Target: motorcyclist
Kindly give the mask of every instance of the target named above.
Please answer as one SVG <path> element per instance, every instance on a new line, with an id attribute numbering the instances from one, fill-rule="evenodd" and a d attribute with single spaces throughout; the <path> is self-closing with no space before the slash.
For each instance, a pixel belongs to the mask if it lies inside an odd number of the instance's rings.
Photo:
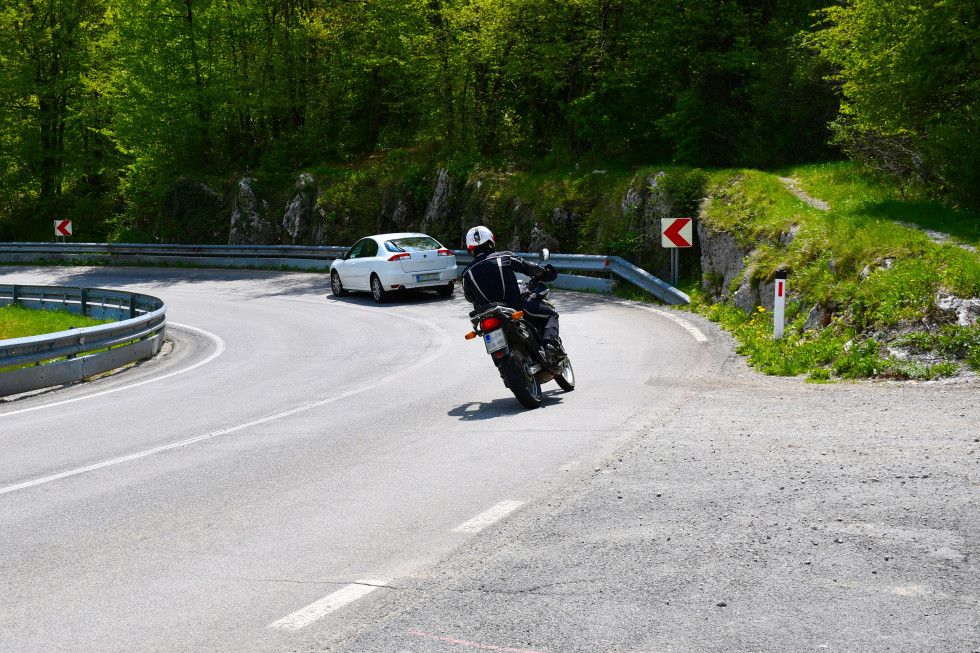
<path id="1" fill-rule="evenodd" d="M 554 356 L 561 357 L 566 356 L 559 337 L 558 312 L 549 304 L 541 301 L 533 294 L 526 298 L 522 296 L 516 273 L 520 273 L 546 281 L 557 279 L 557 271 L 550 265 L 543 267 L 535 263 L 527 261 L 511 252 L 496 252 L 495 240 L 491 231 L 486 226 L 475 226 L 466 233 L 466 244 L 474 259 L 461 274 L 464 297 L 476 307 L 496 302 L 502 303 L 516 310 L 522 310 L 541 333 L 546 351 Z"/>

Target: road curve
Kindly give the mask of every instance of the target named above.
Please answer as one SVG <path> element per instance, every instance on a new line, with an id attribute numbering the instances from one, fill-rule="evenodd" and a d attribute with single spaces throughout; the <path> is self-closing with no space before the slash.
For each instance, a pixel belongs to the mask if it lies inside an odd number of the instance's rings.
<path id="1" fill-rule="evenodd" d="M 569 394 L 548 383 L 542 408 L 526 412 L 502 385 L 479 342 L 465 341 L 467 305 L 420 294 L 377 307 L 367 296 L 332 298 L 325 275 L 242 271 L 52 268 L 4 268 L 2 282 L 99 286 L 145 291 L 167 301 L 174 349 L 152 361 L 96 381 L 0 402 L 0 649 L 7 651 L 300 651 L 450 653 L 483 649 L 531 653 L 774 650 L 972 650 L 980 640 L 977 592 L 980 523 L 976 387 L 851 385 L 817 386 L 754 375 L 737 359 L 728 338 L 695 316 L 577 293 L 555 293 L 579 386 Z"/>
<path id="2" fill-rule="evenodd" d="M 488 524 L 547 496 L 567 470 L 592 465 L 628 443 L 672 393 L 652 394 L 642 382 L 716 370 L 726 357 L 663 314 L 569 292 L 558 297 L 564 338 L 573 358 L 580 388 L 569 394 L 548 383 L 543 408 L 525 412 L 504 387 L 479 343 L 462 339 L 469 327 L 465 302 L 418 295 L 378 307 L 365 296 L 332 298 L 324 275 L 235 271 L 56 268 L 6 268 L 0 276 L 7 283 L 95 286 L 145 291 L 167 301 L 173 350 L 158 359 L 103 379 L 0 402 L 0 527 L 5 651 L 68 650 L 310 650 L 349 635 L 351 619 L 315 615 L 294 628 L 273 625 L 360 579 L 378 579 L 390 584 L 430 568 L 479 533 L 481 526 L 457 529 L 482 514 Z"/>

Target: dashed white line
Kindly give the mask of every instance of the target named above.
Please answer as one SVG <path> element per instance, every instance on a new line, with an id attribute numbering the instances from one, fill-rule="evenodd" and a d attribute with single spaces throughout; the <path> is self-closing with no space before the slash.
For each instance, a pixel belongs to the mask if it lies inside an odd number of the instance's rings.
<path id="1" fill-rule="evenodd" d="M 355 601 L 388 584 L 389 579 L 363 579 L 349 585 L 269 625 L 268 628 L 282 630 L 298 630 L 308 626 L 324 616 L 337 610 Z"/>
<path id="2" fill-rule="evenodd" d="M 383 384 L 405 376 L 429 364 L 444 354 L 449 348 L 449 337 L 443 330 L 422 321 L 409 318 L 410 320 L 430 327 L 439 337 L 439 348 L 425 358 L 396 372 L 375 380 L 360 387 L 349 390 L 278 413 L 197 436 L 128 455 L 108 460 L 10 486 L 0 488 L 0 495 L 6 494 L 70 477 L 136 460 L 167 451 L 179 448 L 278 420 L 332 403 L 375 388 Z"/>
<path id="3" fill-rule="evenodd" d="M 460 525 L 453 529 L 453 532 L 466 533 L 476 533 L 497 521 L 505 517 L 523 505 L 525 501 L 507 500 L 497 504 L 488 510 Z"/>

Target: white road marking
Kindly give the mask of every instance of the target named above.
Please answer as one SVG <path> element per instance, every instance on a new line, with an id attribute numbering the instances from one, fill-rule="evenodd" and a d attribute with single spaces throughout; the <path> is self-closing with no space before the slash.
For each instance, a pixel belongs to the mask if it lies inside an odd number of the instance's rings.
<path id="1" fill-rule="evenodd" d="M 430 356 L 387 376 L 378 379 L 366 385 L 313 402 L 261 418 L 187 439 L 71 470 L 6 487 L 0 488 L 0 495 L 2 495 L 97 470 L 144 458 L 159 453 L 179 448 L 260 425 L 314 409 L 375 388 L 385 383 L 409 374 L 437 359 L 449 349 L 449 337 L 444 331 L 433 325 L 411 318 L 406 319 L 426 326 L 442 337 L 439 349 Z"/>
<path id="2" fill-rule="evenodd" d="M 678 316 L 672 311 L 667 311 L 655 308 L 643 306 L 644 309 L 657 314 L 673 321 L 679 325 L 692 335 L 697 342 L 709 342 L 708 337 L 696 327 L 688 321 Z"/>
<path id="3" fill-rule="evenodd" d="M 500 503 L 470 520 L 453 529 L 453 532 L 466 533 L 476 533 L 513 512 L 523 505 L 525 501 L 508 500 Z"/>
<path id="4" fill-rule="evenodd" d="M 268 628 L 283 630 L 299 630 L 311 624 L 324 616 L 341 608 L 355 601 L 388 584 L 389 580 L 385 579 L 363 579 L 347 586 L 269 625 Z"/>
<path id="5" fill-rule="evenodd" d="M 196 332 L 214 341 L 216 348 L 207 358 L 185 368 L 159 376 L 153 377 L 142 381 L 129 384 L 71 399 L 63 400 L 8 412 L 0 413 L 1 418 L 33 411 L 52 408 L 80 401 L 92 399 L 144 385 L 164 380 L 171 377 L 191 371 L 210 362 L 222 354 L 225 350 L 225 342 L 218 336 L 199 328 L 183 324 L 168 322 L 168 326 L 172 326 Z"/>

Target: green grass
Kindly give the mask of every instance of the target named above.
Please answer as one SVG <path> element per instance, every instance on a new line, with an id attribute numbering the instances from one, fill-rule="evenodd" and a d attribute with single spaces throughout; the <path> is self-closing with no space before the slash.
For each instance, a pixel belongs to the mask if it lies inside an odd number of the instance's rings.
<path id="1" fill-rule="evenodd" d="M 980 210 L 928 197 L 896 186 L 888 180 L 866 172 L 852 162 L 838 162 L 826 164 L 799 166 L 782 171 L 783 175 L 798 179 L 810 195 L 825 200 L 836 210 L 847 215 L 877 220 L 898 221 L 917 225 L 922 228 L 943 232 L 964 243 L 976 246 L 980 245 Z"/>
<path id="2" fill-rule="evenodd" d="M 785 337 L 777 341 L 772 338 L 772 316 L 757 310 L 750 316 L 727 304 L 715 304 L 698 289 L 692 291 L 693 309 L 720 323 L 740 341 L 739 350 L 759 371 L 780 375 L 807 375 L 816 382 L 839 378 L 882 378 L 929 379 L 955 374 L 961 363 L 980 371 L 980 327 L 958 327 L 934 305 L 940 293 L 965 298 L 980 296 L 980 255 L 949 243 L 934 243 L 927 234 L 901 223 L 911 223 L 950 234 L 965 243 L 980 243 L 980 215 L 928 198 L 909 196 L 847 162 L 796 167 L 773 174 L 750 170 L 713 172 L 711 200 L 705 222 L 733 234 L 743 248 L 755 251 L 744 273 L 756 284 L 769 280 L 780 267 L 789 271 L 790 302 L 787 306 Z M 784 189 L 777 176 L 792 176 L 810 196 L 829 202 L 830 211 L 815 209 Z M 946 360 L 930 366 L 889 356 L 886 344 L 900 345 L 915 353 L 930 352 Z M 807 312 L 817 304 L 831 317 L 828 326 L 805 330 Z M 906 342 L 895 335 L 912 333 Z M 795 237 L 784 245 L 790 232 Z"/>
<path id="3" fill-rule="evenodd" d="M 64 311 L 47 311 L 26 309 L 16 305 L 7 305 L 0 308 L 0 340 L 34 336 L 63 331 L 73 328 L 79 328 L 108 323 L 112 320 L 96 320 L 84 317 Z"/>

